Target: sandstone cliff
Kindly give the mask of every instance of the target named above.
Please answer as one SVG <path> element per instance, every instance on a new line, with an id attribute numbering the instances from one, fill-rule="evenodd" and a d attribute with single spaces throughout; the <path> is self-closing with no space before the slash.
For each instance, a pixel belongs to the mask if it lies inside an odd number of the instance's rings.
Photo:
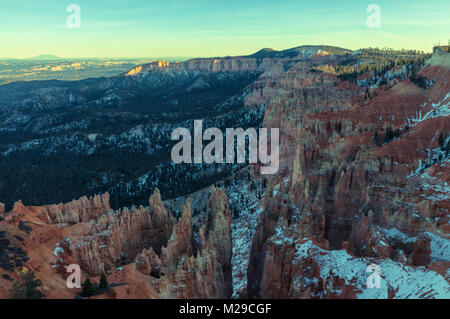
<path id="1" fill-rule="evenodd" d="M 118 280 L 118 286 L 111 289 L 108 293 L 110 297 L 119 298 L 229 298 L 231 294 L 231 235 L 230 228 L 231 216 L 225 192 L 218 189 L 212 188 L 205 214 L 193 220 L 189 199 L 185 205 L 181 217 L 177 220 L 162 202 L 159 191 L 155 191 L 150 198 L 148 207 L 126 208 L 116 211 L 110 210 L 107 194 L 88 199 L 84 197 L 72 203 L 39 207 L 29 207 L 17 202 L 6 221 L 1 222 L 1 228 L 24 239 L 22 243 L 16 243 L 28 261 L 27 266 L 35 272 L 45 285 L 44 291 L 50 298 L 74 295 L 78 291 L 65 288 L 66 268 L 69 264 L 79 264 L 84 278 L 97 278 L 103 269 L 111 280 Z M 18 264 L 22 263 L 24 259 L 18 256 Z M 14 272 L 7 276 L 15 277 Z M 7 263 L 13 257 L 8 257 Z"/>
<path id="2" fill-rule="evenodd" d="M 450 71 L 446 62 L 424 67 L 418 72 L 425 78 L 426 87 L 420 87 L 395 70 L 385 73 L 386 84 L 369 88 L 342 81 L 332 74 L 324 72 L 313 72 L 306 62 L 292 68 L 276 81 L 267 80 L 252 103 L 266 103 L 265 126 L 281 128 L 281 167 L 286 177 L 276 176 L 271 178 L 272 190 L 266 195 L 265 206 L 253 241 L 248 272 L 248 291 L 250 297 L 277 298 L 314 298 L 397 297 L 441 297 L 449 295 L 448 275 L 441 276 L 442 272 L 427 271 L 423 274 L 436 284 L 426 287 L 426 294 L 398 287 L 400 280 L 418 280 L 422 273 L 416 266 L 448 265 L 449 219 L 448 164 L 448 153 L 439 149 L 437 136 L 450 131 L 448 112 Z M 380 265 L 385 280 L 382 289 L 376 295 L 369 294 L 363 278 L 367 278 L 365 267 L 372 262 Z M 353 265 L 359 272 L 352 275 L 334 268 L 342 261 Z M 387 281 L 394 267 L 411 267 L 401 274 L 402 279 Z M 398 137 L 392 140 L 380 141 L 391 130 L 396 130 Z M 276 86 L 269 90 L 266 86 Z"/>

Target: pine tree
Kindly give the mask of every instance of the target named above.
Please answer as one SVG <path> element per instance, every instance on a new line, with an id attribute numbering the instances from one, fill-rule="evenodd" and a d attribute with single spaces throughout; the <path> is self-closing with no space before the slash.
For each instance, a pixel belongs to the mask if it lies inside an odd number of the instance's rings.
<path id="1" fill-rule="evenodd" d="M 95 288 L 94 286 L 89 279 L 86 279 L 83 285 L 82 294 L 83 297 L 90 297 L 94 295 L 95 293 Z"/>
<path id="2" fill-rule="evenodd" d="M 439 146 L 443 151 L 445 148 L 445 138 L 443 133 L 441 132 L 438 139 Z"/>
<path id="3" fill-rule="evenodd" d="M 106 275 L 104 271 L 103 272 L 102 270 L 99 284 L 99 288 L 101 289 L 108 288 L 108 284 Z"/>
<path id="4" fill-rule="evenodd" d="M 392 128 L 389 127 L 386 131 L 385 136 L 385 142 L 387 142 L 387 143 L 391 141 L 394 137 L 394 133 L 392 129 Z"/>
<path id="5" fill-rule="evenodd" d="M 15 282 L 13 286 L 10 291 L 10 297 L 13 299 L 40 299 L 44 297 L 44 294 L 38 289 L 42 284 L 41 280 L 35 279 L 35 275 L 32 271 L 25 267 L 23 267 L 19 274 L 21 281 Z"/>

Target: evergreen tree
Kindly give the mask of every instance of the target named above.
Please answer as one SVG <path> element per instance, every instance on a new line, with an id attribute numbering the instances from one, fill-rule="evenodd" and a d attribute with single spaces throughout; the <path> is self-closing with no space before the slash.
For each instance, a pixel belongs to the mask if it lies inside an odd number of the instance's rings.
<path id="1" fill-rule="evenodd" d="M 106 275 L 104 271 L 103 272 L 102 270 L 99 284 L 99 288 L 101 289 L 108 288 L 108 284 Z"/>
<path id="2" fill-rule="evenodd" d="M 38 289 L 42 284 L 41 280 L 35 279 L 35 275 L 32 271 L 25 267 L 23 267 L 19 274 L 22 281 L 15 282 L 13 286 L 10 291 L 10 297 L 13 299 L 40 299 L 44 297 L 44 294 Z"/>
<path id="3" fill-rule="evenodd" d="M 443 151 L 445 148 L 445 138 L 443 133 L 441 132 L 438 139 L 439 146 Z"/>
<path id="4" fill-rule="evenodd" d="M 389 142 L 394 138 L 394 134 L 393 130 L 389 127 L 386 131 L 385 136 L 385 142 Z"/>
<path id="5" fill-rule="evenodd" d="M 95 287 L 91 282 L 89 279 L 86 279 L 83 285 L 82 292 L 82 296 L 85 297 L 90 297 L 94 295 L 95 295 L 96 291 Z"/>

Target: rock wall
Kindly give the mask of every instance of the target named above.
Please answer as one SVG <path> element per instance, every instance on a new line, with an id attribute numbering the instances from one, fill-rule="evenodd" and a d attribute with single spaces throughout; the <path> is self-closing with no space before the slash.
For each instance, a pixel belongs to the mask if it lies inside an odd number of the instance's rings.
<path id="1" fill-rule="evenodd" d="M 10 214 L 11 218 L 0 222 L 0 229 L 7 229 L 8 233 L 16 233 L 23 241 L 23 254 L 29 260 L 28 265 L 44 283 L 46 295 L 55 297 L 72 296 L 77 291 L 66 289 L 65 282 L 67 275 L 65 268 L 72 263 L 80 265 L 83 278 L 90 278 L 95 281 L 103 270 L 107 273 L 109 280 L 119 284 L 108 291 L 109 298 L 230 298 L 232 293 L 231 264 L 232 246 L 230 225 L 231 215 L 225 191 L 212 187 L 207 202 L 205 211 L 195 217 L 192 216 L 190 200 L 187 200 L 178 221 L 165 206 L 157 189 L 151 196 L 148 207 L 126 208 L 115 211 L 108 209 L 107 195 L 97 196 L 89 200 L 85 198 L 66 204 L 37 207 L 28 207 L 18 202 Z"/>
<path id="2" fill-rule="evenodd" d="M 230 298 L 232 293 L 231 278 L 231 232 L 230 228 L 231 216 L 225 192 L 213 187 L 209 198 L 205 215 L 193 222 L 189 200 L 183 209 L 183 213 L 178 222 L 174 225 L 172 234 L 166 246 L 162 248 L 161 255 L 156 254 L 152 248 L 145 250 L 136 257 L 137 269 L 144 274 L 157 274 L 161 276 L 158 280 L 158 292 L 163 295 L 178 298 Z M 195 222 L 200 227 L 196 237 L 193 233 L 192 227 Z M 175 291 L 170 287 L 176 287 Z"/>
<path id="3" fill-rule="evenodd" d="M 327 282 L 323 272 L 329 265 L 311 257 L 295 258 L 302 241 L 308 239 L 325 254 L 333 255 L 333 251 L 346 252 L 356 264 L 374 258 L 392 260 L 411 267 L 424 266 L 430 267 L 433 263 L 431 247 L 448 242 L 449 232 L 445 224 L 449 219 L 447 208 L 449 195 L 444 182 L 449 173 L 444 154 L 438 155 L 437 134 L 450 131 L 450 121 L 445 109 L 450 89 L 448 79 L 450 74 L 445 62 L 436 67 L 425 67 L 419 72 L 431 85 L 425 88 L 419 87 L 408 78 L 390 76 L 397 71 L 390 70 L 386 74 L 387 84 L 381 87 L 368 88 L 341 81 L 332 74 L 313 71 L 306 61 L 294 66 L 279 78 L 267 80 L 267 87 L 252 98 L 252 103 L 266 103 L 264 126 L 281 128 L 280 173 L 271 178 L 271 189 L 266 196 L 265 205 L 252 246 L 248 272 L 248 297 L 275 298 L 339 298 L 354 297 L 363 290 L 361 286 L 343 279 L 341 274 L 334 276 Z M 388 129 L 399 131 L 399 137 L 385 143 L 384 137 Z M 433 258 L 445 263 L 447 258 L 441 256 Z M 443 277 L 436 277 L 444 282 L 444 287 L 449 288 Z"/>
<path id="4" fill-rule="evenodd" d="M 162 246 L 166 244 L 172 232 L 172 228 L 174 223 L 174 219 L 170 211 L 166 210 L 162 202 L 159 191 L 157 189 L 150 199 L 148 208 L 140 207 L 132 207 L 131 210 L 125 208 L 116 212 L 110 211 L 98 217 L 96 223 L 90 228 L 88 232 L 79 238 L 79 240 L 74 240 L 70 248 L 73 258 L 78 261 L 81 267 L 87 272 L 93 275 L 98 275 L 103 268 L 108 271 L 133 261 L 135 256 L 145 248 L 151 247 L 160 254 Z"/>
<path id="5" fill-rule="evenodd" d="M 85 196 L 77 200 L 73 200 L 71 203 L 52 205 L 45 206 L 41 213 L 44 215 L 49 223 L 58 224 L 73 224 L 90 221 L 97 218 L 110 210 L 109 195 L 110 194 L 106 193 L 102 195 L 95 195 L 94 197 L 88 198 Z"/>

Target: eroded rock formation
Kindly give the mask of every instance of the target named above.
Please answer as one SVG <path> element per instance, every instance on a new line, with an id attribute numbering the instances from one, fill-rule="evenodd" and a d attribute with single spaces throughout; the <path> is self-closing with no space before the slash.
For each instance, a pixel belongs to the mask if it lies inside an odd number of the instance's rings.
<path id="1" fill-rule="evenodd" d="M 79 264 L 85 278 L 99 276 L 102 270 L 118 280 L 125 275 L 127 281 L 122 283 L 129 287 L 125 296 L 122 286 L 113 288 L 110 294 L 115 297 L 144 298 L 229 298 L 231 294 L 231 234 L 230 230 L 231 216 L 225 191 L 212 188 L 206 211 L 202 216 L 192 217 L 190 201 L 186 202 L 181 217 L 177 220 L 165 206 L 157 189 L 150 198 L 148 207 L 126 208 L 117 211 L 109 210 L 108 194 L 88 199 L 84 197 L 72 203 L 39 207 L 28 207 L 18 202 L 9 215 L 9 219 L 2 223 L 2 228 L 19 233 L 24 237 L 23 250 L 33 255 L 30 266 L 44 282 L 52 282 L 46 289 L 46 293 L 55 297 L 64 290 L 66 274 L 65 269 L 69 264 Z M 39 256 L 38 250 L 47 250 L 46 254 Z M 136 288 L 144 283 L 145 288 Z"/>
<path id="2" fill-rule="evenodd" d="M 126 76 L 144 78 L 151 72 L 232 72 L 251 71 L 261 75 L 249 87 L 245 102 L 247 106 L 265 106 L 264 126 L 280 128 L 280 168 L 278 174 L 263 179 L 268 183 L 264 196 L 247 207 L 232 207 L 236 219 L 240 212 L 254 210 L 251 220 L 259 219 L 252 240 L 247 272 L 239 270 L 239 276 L 247 275 L 247 289 L 240 287 L 237 296 L 255 298 L 444 298 L 450 295 L 449 275 L 450 209 L 449 137 L 450 70 L 448 66 L 449 54 L 439 49 L 423 66 L 397 65 L 383 73 L 369 72 L 360 75 L 353 81 L 346 81 L 330 70 L 348 60 L 350 52 L 309 46 L 280 52 L 263 50 L 251 56 L 219 59 L 198 59 L 172 64 L 159 62 L 132 69 Z M 5 214 L 5 206 L 0 204 L 0 232 L 2 297 L 7 297 L 7 290 L 17 278 L 14 269 L 25 264 L 42 280 L 47 298 L 73 298 L 78 291 L 65 288 L 66 267 L 73 263 L 81 265 L 83 278 L 97 279 L 103 269 L 115 285 L 99 298 L 230 298 L 233 291 L 233 248 L 246 238 L 239 229 L 240 240 L 231 236 L 232 217 L 225 189 L 212 187 L 195 193 L 188 199 L 174 199 L 164 203 L 157 189 L 151 196 L 148 207 L 134 207 L 111 210 L 108 194 L 86 197 L 64 204 L 35 207 L 16 202 L 11 211 Z M 370 273 L 381 275 L 381 286 L 377 289 L 368 288 Z M 262 178 L 256 164 L 251 178 Z M 235 258 L 245 259 L 237 250 Z"/>
<path id="3" fill-rule="evenodd" d="M 281 161 L 285 178 L 278 176 L 272 177 L 272 191 L 266 195 L 265 206 L 253 243 L 250 257 L 248 290 L 250 297 L 279 298 L 301 298 L 394 297 L 444 297 L 450 294 L 448 275 L 440 276 L 442 272 L 426 271 L 421 275 L 429 277 L 432 283 L 421 292 L 399 288 L 399 281 L 406 280 L 417 281 L 422 272 L 416 266 L 432 267 L 433 262 L 448 263 L 449 229 L 448 153 L 437 141 L 439 134 L 448 134 L 450 127 L 448 114 L 450 69 L 446 63 L 424 67 L 418 72 L 428 84 L 420 86 L 410 80 L 406 68 L 385 72 L 385 84 L 368 87 L 360 80 L 360 86 L 341 81 L 332 74 L 324 72 L 312 72 L 306 63 L 290 70 L 275 82 L 275 89 L 263 91 L 253 103 L 266 103 L 265 126 L 281 127 Z M 366 267 L 371 262 L 380 265 L 385 280 L 382 289 L 370 294 L 366 284 L 361 278 L 367 278 Z M 402 267 L 411 267 L 394 280 L 391 273 Z M 358 273 L 347 272 L 346 268 L 339 269 L 347 261 Z M 388 139 L 388 131 L 395 132 L 396 136 Z"/>

